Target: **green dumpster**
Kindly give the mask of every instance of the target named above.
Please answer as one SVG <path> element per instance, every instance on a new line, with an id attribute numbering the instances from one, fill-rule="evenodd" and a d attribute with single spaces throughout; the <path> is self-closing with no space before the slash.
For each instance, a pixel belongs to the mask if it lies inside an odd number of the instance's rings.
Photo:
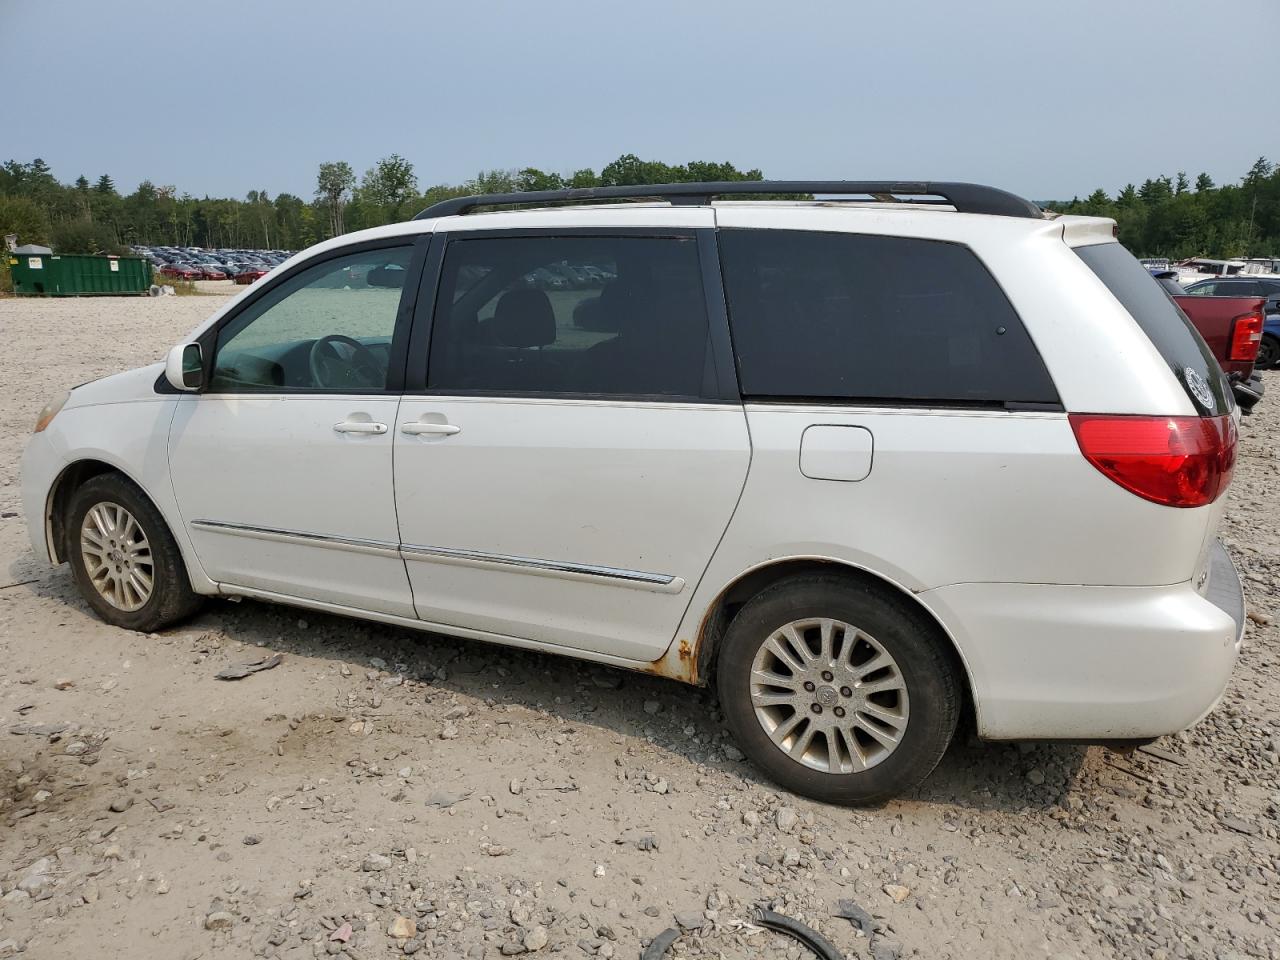
<path id="1" fill-rule="evenodd" d="M 134 295 L 147 294 L 152 283 L 151 265 L 146 259 L 138 257 L 44 254 L 35 255 L 8 253 L 15 294 L 21 295 L 50 296 Z"/>

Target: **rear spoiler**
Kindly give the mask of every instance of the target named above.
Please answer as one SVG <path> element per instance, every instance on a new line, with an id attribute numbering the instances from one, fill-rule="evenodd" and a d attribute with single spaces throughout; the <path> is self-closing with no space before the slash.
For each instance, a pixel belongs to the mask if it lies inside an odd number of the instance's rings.
<path id="1" fill-rule="evenodd" d="M 1062 226 L 1064 243 L 1072 247 L 1084 246 L 1105 242 L 1114 242 L 1116 238 L 1117 224 L 1115 220 L 1108 218 L 1064 216 L 1057 219 L 1054 223 Z"/>

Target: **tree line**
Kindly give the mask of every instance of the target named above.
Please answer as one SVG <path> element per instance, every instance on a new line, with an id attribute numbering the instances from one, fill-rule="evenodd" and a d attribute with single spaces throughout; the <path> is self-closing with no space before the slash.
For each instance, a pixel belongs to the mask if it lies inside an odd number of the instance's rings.
<path id="1" fill-rule="evenodd" d="M 341 233 L 407 219 L 434 202 L 456 196 L 580 187 L 713 180 L 761 180 L 760 169 L 741 170 L 732 163 L 694 161 L 676 166 L 625 154 L 598 171 L 586 168 L 565 174 L 530 168 L 485 170 L 464 183 L 431 185 L 422 190 L 413 164 L 396 153 L 377 162 L 360 176 L 344 161 L 320 163 L 312 197 L 251 189 L 244 198 L 195 197 L 174 187 L 145 180 L 131 193 L 122 195 L 109 174 L 61 184 L 43 159 L 0 165 L 0 235 L 15 233 L 22 242 L 42 243 L 66 253 L 121 253 L 130 244 L 242 248 L 299 249 Z M 1219 186 L 1204 172 L 1192 180 L 1184 173 L 1147 179 L 1139 186 L 1130 184 L 1113 197 L 1100 189 L 1086 197 L 1046 204 L 1058 212 L 1107 216 L 1118 220 L 1120 240 L 1139 256 L 1228 258 L 1249 255 L 1280 255 L 1280 169 L 1261 157 L 1237 183 Z"/>
<path id="2" fill-rule="evenodd" d="M 129 244 L 297 250 L 338 234 L 408 219 L 433 202 L 457 196 L 576 187 L 706 180 L 761 180 L 760 169 L 740 170 L 731 163 L 699 162 L 671 165 L 624 154 L 598 172 L 585 168 L 566 175 L 531 168 L 483 171 L 465 183 L 420 187 L 413 164 L 396 153 L 377 162 L 359 178 L 349 163 L 341 161 L 320 163 L 314 194 L 309 200 L 287 192 L 272 197 L 266 190 L 250 190 L 243 199 L 193 196 L 172 186 L 143 181 L 132 194 L 122 194 L 107 173 L 92 181 L 82 174 L 71 185 L 59 182 L 43 158 L 24 163 L 12 159 L 0 166 L 0 235 L 17 234 L 22 243 L 41 243 L 65 253 L 122 253 Z"/>
<path id="3" fill-rule="evenodd" d="M 1192 181 L 1185 172 L 1146 179 L 1140 186 L 1128 184 L 1113 197 L 1100 188 L 1084 199 L 1048 203 L 1049 208 L 1062 213 L 1102 216 L 1117 220 L 1119 240 L 1138 256 L 1163 257 L 1178 260 L 1194 257 L 1229 259 L 1250 256 L 1280 256 L 1280 169 L 1261 156 L 1237 184 L 1216 185 L 1207 173 L 1200 173 Z"/>

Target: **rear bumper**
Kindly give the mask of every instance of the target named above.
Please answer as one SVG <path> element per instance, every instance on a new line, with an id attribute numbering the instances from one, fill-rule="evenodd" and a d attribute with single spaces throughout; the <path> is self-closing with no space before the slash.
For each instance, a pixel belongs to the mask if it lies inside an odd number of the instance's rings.
<path id="1" fill-rule="evenodd" d="M 1263 397 L 1265 390 L 1265 386 L 1259 373 L 1254 373 L 1248 379 L 1232 380 L 1232 388 L 1236 401 L 1243 413 L 1248 413 Z"/>
<path id="2" fill-rule="evenodd" d="M 1245 617 L 1243 594 L 1233 565 L 1220 544 L 1214 544 L 1204 596 L 1189 583 L 1160 587 L 1120 587 L 1027 584 L 956 584 L 919 595 L 953 634 L 970 673 L 980 736 L 993 739 L 1127 740 L 1162 736 L 1191 726 L 1213 709 L 1224 692 L 1239 651 Z"/>

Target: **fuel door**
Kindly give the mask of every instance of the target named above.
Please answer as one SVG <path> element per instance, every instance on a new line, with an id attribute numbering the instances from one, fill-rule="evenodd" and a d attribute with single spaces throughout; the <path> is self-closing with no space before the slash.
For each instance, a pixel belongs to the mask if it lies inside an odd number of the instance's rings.
<path id="1" fill-rule="evenodd" d="M 858 426 L 816 424 L 808 426 L 802 434 L 799 464 L 801 474 L 812 479 L 851 482 L 861 481 L 868 476 L 872 468 L 874 445 L 871 430 Z"/>

